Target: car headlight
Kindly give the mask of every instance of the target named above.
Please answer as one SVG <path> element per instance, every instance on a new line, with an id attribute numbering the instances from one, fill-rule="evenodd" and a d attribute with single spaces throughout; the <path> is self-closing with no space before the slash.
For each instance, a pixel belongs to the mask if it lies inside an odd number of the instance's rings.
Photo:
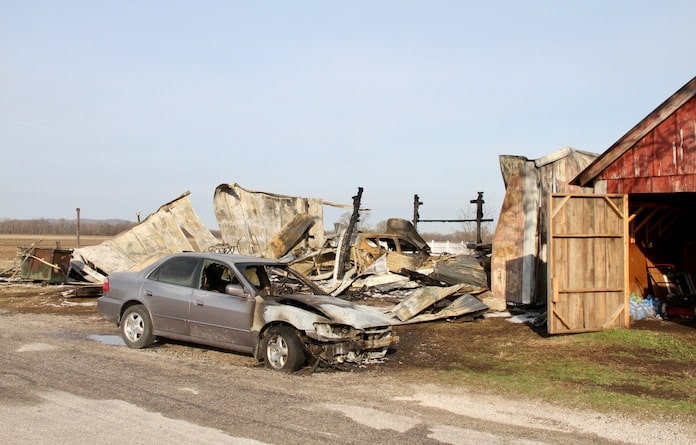
<path id="1" fill-rule="evenodd" d="M 341 339 L 352 338 L 354 335 L 354 330 L 352 327 L 344 325 L 321 323 L 315 323 L 314 325 L 315 331 L 318 336 L 329 339 Z"/>

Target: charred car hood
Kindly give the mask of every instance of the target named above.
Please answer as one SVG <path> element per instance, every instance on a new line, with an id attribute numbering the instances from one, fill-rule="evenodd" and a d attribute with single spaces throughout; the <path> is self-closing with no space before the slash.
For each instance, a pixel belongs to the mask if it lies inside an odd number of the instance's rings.
<path id="1" fill-rule="evenodd" d="M 335 297 L 320 295 L 285 295 L 274 297 L 264 297 L 267 303 L 274 302 L 275 304 L 291 306 L 306 310 L 322 316 L 335 323 L 345 324 L 360 329 L 379 326 L 387 326 L 392 324 L 392 320 L 386 315 L 374 308 L 362 305 L 358 305 Z"/>

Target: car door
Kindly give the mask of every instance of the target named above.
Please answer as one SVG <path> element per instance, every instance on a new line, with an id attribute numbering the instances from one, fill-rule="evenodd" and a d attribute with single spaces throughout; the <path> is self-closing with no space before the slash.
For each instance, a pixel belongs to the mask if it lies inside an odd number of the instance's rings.
<path id="1" fill-rule="evenodd" d="M 224 293 L 225 285 L 230 284 L 240 284 L 239 280 L 232 269 L 226 265 L 216 261 L 207 260 L 203 263 L 201 284 L 198 289 L 193 290 L 190 312 L 190 334 L 193 340 L 231 344 L 244 347 L 252 347 L 254 342 L 251 330 L 255 301 L 252 296 L 246 297 L 232 295 Z M 209 270 L 215 270 L 211 277 L 206 274 Z"/>
<path id="2" fill-rule="evenodd" d="M 190 332 L 188 322 L 191 298 L 194 288 L 197 283 L 199 260 L 195 258 L 185 257 L 175 257 L 162 264 L 149 275 L 145 281 L 142 289 L 147 308 L 150 312 L 155 330 L 165 333 L 172 333 L 180 335 L 189 335 Z"/>

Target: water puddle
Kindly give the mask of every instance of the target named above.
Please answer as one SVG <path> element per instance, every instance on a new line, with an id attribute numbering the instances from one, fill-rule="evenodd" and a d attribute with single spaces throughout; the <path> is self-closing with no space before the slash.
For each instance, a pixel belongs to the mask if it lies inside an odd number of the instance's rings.
<path id="1" fill-rule="evenodd" d="M 117 335 L 89 335 L 87 338 L 90 340 L 97 341 L 104 344 L 108 345 L 121 346 L 125 346 L 125 343 L 121 337 Z"/>

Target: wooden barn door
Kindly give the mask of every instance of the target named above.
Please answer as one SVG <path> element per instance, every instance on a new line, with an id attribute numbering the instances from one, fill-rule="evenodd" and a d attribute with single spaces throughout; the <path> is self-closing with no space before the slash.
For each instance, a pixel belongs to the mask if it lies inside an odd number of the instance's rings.
<path id="1" fill-rule="evenodd" d="M 553 194 L 550 201 L 549 239 L 548 333 L 555 334 L 597 331 L 613 328 L 629 328 L 628 283 L 628 199 L 626 195 L 575 195 Z"/>

